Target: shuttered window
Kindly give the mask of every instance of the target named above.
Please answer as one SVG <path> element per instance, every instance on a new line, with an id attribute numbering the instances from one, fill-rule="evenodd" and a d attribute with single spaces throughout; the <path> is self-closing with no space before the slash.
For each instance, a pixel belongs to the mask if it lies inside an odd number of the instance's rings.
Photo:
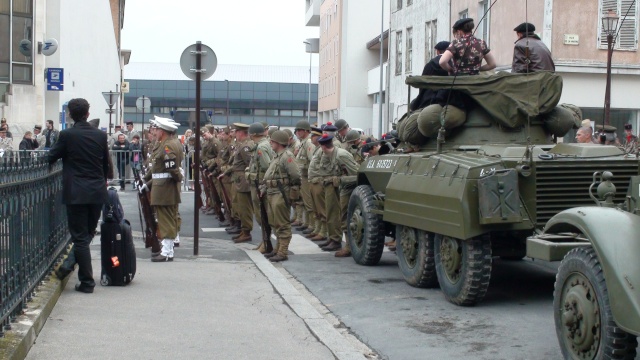
<path id="1" fill-rule="evenodd" d="M 602 49 L 607 49 L 607 37 L 602 24 L 602 18 L 607 14 L 609 10 L 613 10 L 619 16 L 617 38 L 614 38 L 615 42 L 614 49 L 619 50 L 637 50 L 638 46 L 638 8 L 637 1 L 631 0 L 599 0 L 600 4 L 599 10 L 598 25 L 599 32 L 598 41 L 598 47 Z"/>

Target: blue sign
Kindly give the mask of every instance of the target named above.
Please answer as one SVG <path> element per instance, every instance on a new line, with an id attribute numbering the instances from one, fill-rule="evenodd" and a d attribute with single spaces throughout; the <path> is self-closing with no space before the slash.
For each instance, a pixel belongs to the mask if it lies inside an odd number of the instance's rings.
<path id="1" fill-rule="evenodd" d="M 64 75 L 63 68 L 47 68 L 47 90 L 52 91 L 60 91 L 64 90 Z"/>

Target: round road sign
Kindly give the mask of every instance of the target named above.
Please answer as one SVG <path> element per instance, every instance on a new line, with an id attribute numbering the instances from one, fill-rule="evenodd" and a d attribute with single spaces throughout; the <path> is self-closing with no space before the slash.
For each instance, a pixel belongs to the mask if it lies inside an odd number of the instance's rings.
<path id="1" fill-rule="evenodd" d="M 204 44 L 200 44 L 202 53 L 201 60 L 201 80 L 204 80 L 212 76 L 217 67 L 217 58 L 215 53 L 211 48 Z M 183 73 L 189 78 L 196 81 L 196 44 L 192 44 L 184 50 L 180 58 L 180 66 Z"/>

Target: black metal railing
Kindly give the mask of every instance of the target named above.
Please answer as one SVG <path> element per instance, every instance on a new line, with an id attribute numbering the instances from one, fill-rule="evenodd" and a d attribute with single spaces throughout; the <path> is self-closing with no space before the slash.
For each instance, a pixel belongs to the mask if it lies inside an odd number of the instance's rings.
<path id="1" fill-rule="evenodd" d="M 0 337 L 4 335 L 4 331 L 11 329 L 11 324 L 26 307 L 40 284 L 51 272 L 55 263 L 59 259 L 70 239 L 67 224 L 66 210 L 62 203 L 62 161 L 50 166 L 46 160 L 46 152 L 32 151 L 12 151 L 4 153 L 0 160 Z"/>

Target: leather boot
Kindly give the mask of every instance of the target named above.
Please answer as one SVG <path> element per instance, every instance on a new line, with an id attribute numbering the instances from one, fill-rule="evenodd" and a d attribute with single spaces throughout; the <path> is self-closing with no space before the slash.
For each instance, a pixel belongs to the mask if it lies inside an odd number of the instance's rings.
<path id="1" fill-rule="evenodd" d="M 230 222 L 225 220 L 225 221 L 219 223 L 219 226 L 222 227 L 227 228 L 225 227 L 230 227 L 231 225 L 231 223 Z"/>
<path id="2" fill-rule="evenodd" d="M 307 229 L 303 231 L 302 232 L 303 235 L 307 235 L 312 234 L 315 236 L 317 234 L 314 234 L 314 229 L 310 228 Z"/>
<path id="3" fill-rule="evenodd" d="M 279 262 L 288 260 L 288 247 L 291 240 L 289 239 L 279 239 L 278 242 L 278 247 L 277 254 L 269 259 L 272 262 Z"/>
<path id="4" fill-rule="evenodd" d="M 228 231 L 233 229 L 241 227 L 240 226 L 240 222 L 238 220 L 232 219 L 231 221 L 231 225 L 229 227 L 225 228 L 225 231 Z"/>
<path id="5" fill-rule="evenodd" d="M 345 247 L 336 252 L 334 256 L 337 257 L 350 257 L 351 255 L 351 251 Z"/>
<path id="6" fill-rule="evenodd" d="M 279 262 L 288 260 L 288 257 L 283 255 L 277 254 L 276 255 L 270 258 L 269 257 L 269 261 L 274 262 Z"/>
<path id="7" fill-rule="evenodd" d="M 327 241 L 316 244 L 318 245 L 318 247 L 322 248 L 329 245 L 332 241 L 331 240 L 327 240 Z"/>
<path id="8" fill-rule="evenodd" d="M 264 254 L 265 254 L 266 250 L 265 249 L 264 242 L 260 242 L 260 244 L 253 250 L 256 250 L 261 253 Z"/>
<path id="9" fill-rule="evenodd" d="M 301 223 L 297 220 L 295 220 L 295 221 L 291 223 L 291 227 L 296 227 L 301 226 Z"/>
<path id="10" fill-rule="evenodd" d="M 238 238 L 233 239 L 234 243 L 239 243 L 252 241 L 252 239 L 251 235 L 248 231 L 242 230 Z"/>
<path id="11" fill-rule="evenodd" d="M 268 259 L 269 259 L 277 255 L 277 251 L 274 249 L 275 250 L 269 253 L 264 254 L 264 257 Z"/>
<path id="12" fill-rule="evenodd" d="M 318 234 L 313 232 L 305 235 L 303 236 L 307 238 L 310 239 L 318 235 Z"/>
<path id="13" fill-rule="evenodd" d="M 239 228 L 234 228 L 232 229 L 227 231 L 227 233 L 232 235 L 236 235 L 241 233 L 241 229 Z"/>
<path id="14" fill-rule="evenodd" d="M 308 227 L 308 226 L 304 224 L 303 224 L 300 226 L 295 228 L 296 231 L 303 231 L 309 228 Z"/>
<path id="15" fill-rule="evenodd" d="M 327 246 L 323 247 L 322 248 L 323 251 L 333 251 L 341 249 L 341 243 L 335 241 L 331 241 Z"/>
<path id="16" fill-rule="evenodd" d="M 235 240 L 241 236 L 243 232 L 241 229 L 235 236 L 232 236 L 232 240 Z"/>
<path id="17" fill-rule="evenodd" d="M 310 239 L 310 240 L 315 241 L 325 240 L 327 238 L 321 235 L 322 234 L 317 234 L 317 235 L 311 238 Z"/>

